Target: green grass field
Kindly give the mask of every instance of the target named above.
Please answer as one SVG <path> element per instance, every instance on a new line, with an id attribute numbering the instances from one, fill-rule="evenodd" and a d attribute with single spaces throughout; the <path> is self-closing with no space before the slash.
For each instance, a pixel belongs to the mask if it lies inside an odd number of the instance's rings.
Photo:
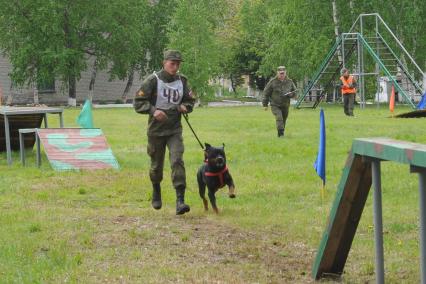
<path id="1" fill-rule="evenodd" d="M 102 129 L 121 166 L 120 171 L 56 172 L 51 169 L 44 155 L 41 170 L 35 167 L 34 153 L 27 152 L 27 168 L 19 164 L 19 153 L 13 153 L 14 165 L 7 166 L 5 152 L 0 158 L 0 283 L 254 283 L 312 283 L 311 269 L 348 152 L 355 137 L 387 137 L 426 144 L 425 119 L 392 119 L 386 106 L 355 110 L 356 118 L 344 117 L 342 106 L 330 106 L 323 104 L 327 131 L 327 185 L 324 201 L 320 194 L 321 181 L 313 169 L 318 146 L 319 126 L 319 109 L 290 110 L 285 139 L 277 139 L 273 115 L 261 107 L 197 108 L 190 116 L 190 121 L 202 141 L 217 146 L 225 142 L 229 168 L 236 185 L 237 199 L 228 199 L 225 188 L 217 193 L 220 214 L 216 216 L 212 211 L 204 212 L 196 184 L 196 172 L 203 160 L 203 153 L 188 127 L 184 124 L 185 158 L 188 188 L 186 199 L 192 211 L 184 216 L 175 216 L 175 195 L 171 186 L 169 165 L 167 160 L 163 184 L 163 210 L 155 211 L 150 207 L 151 189 L 148 172 L 149 160 L 146 151 L 146 116 L 137 114 L 131 109 L 94 109 L 94 125 Z M 418 177 L 410 173 L 407 165 L 384 162 L 382 166 L 383 211 L 386 280 L 390 283 L 419 283 L 419 232 Z M 374 282 L 374 235 L 371 192 L 362 216 L 346 265 L 343 281 L 349 283 Z M 79 109 L 66 109 L 65 126 L 74 126 Z M 411 109 L 399 106 L 395 112 L 402 113 Z M 52 117 L 48 124 L 54 126 L 56 118 Z"/>

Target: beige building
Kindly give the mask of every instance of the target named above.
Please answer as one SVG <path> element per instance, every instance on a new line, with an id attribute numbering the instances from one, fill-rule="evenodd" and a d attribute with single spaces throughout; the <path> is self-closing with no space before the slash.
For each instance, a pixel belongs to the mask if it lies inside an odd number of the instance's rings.
<path id="1" fill-rule="evenodd" d="M 69 104 L 68 97 L 68 90 L 63 88 L 62 83 L 57 80 L 50 90 L 37 90 L 35 93 L 34 88 L 13 88 L 9 74 L 13 69 L 8 59 L 0 55 L 0 85 L 2 96 L 1 100 L 2 104 L 15 105 L 40 104 L 53 105 L 65 105 Z M 118 80 L 110 81 L 109 76 L 105 71 L 98 71 L 97 74 L 93 92 L 93 103 L 112 103 L 121 102 L 121 98 L 127 82 Z M 91 69 L 85 71 L 81 73 L 81 78 L 77 83 L 76 103 L 80 104 L 89 97 L 89 85 L 91 77 Z M 139 74 L 135 74 L 132 87 L 128 94 L 128 98 L 132 99 L 135 93 L 140 86 L 141 82 Z M 37 93 L 38 95 L 38 103 L 37 100 Z"/>

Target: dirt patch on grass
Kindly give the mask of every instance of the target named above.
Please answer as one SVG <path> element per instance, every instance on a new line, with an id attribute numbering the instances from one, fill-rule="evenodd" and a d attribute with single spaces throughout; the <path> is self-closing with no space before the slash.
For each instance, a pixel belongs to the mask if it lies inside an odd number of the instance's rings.
<path id="1" fill-rule="evenodd" d="M 176 217 L 160 213 L 146 218 L 140 217 L 117 216 L 109 218 L 103 217 L 92 221 L 94 230 L 91 241 L 84 244 L 85 250 L 82 262 L 86 275 L 80 275 L 79 280 L 86 280 L 96 282 L 111 282 L 122 283 L 142 281 L 146 283 L 170 282 L 177 283 L 311 283 L 310 271 L 314 253 L 302 242 L 293 243 L 286 241 L 286 234 L 282 232 L 254 231 L 245 230 L 222 223 L 220 219 L 207 216 L 192 216 Z"/>

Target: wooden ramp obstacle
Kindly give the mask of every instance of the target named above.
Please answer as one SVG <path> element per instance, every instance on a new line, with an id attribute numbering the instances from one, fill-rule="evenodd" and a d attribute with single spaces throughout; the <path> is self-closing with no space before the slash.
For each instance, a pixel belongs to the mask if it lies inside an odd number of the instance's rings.
<path id="1" fill-rule="evenodd" d="M 36 130 L 36 134 L 42 145 L 52 168 L 59 171 L 68 170 L 91 169 L 105 169 L 109 168 L 118 169 L 119 165 L 111 150 L 101 129 L 95 128 L 91 129 L 69 128 L 45 128 Z M 40 154 L 38 149 L 38 155 Z"/>
<path id="2" fill-rule="evenodd" d="M 342 275 L 349 252 L 371 185 L 374 184 L 374 213 L 376 260 L 376 277 L 377 283 L 384 283 L 382 222 L 380 172 L 380 161 L 393 161 L 410 165 L 411 172 L 419 173 L 420 227 L 421 273 L 422 283 L 426 282 L 426 145 L 383 138 L 354 139 L 351 151 L 348 156 L 332 207 L 326 228 L 315 259 L 312 272 L 313 278 L 318 279 L 331 275 Z"/>

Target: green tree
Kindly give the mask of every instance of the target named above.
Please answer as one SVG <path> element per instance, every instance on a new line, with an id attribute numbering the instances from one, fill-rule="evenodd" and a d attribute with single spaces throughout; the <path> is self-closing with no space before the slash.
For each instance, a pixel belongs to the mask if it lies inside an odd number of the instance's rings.
<path id="1" fill-rule="evenodd" d="M 176 0 L 146 1 L 142 4 L 140 0 L 134 0 L 139 3 L 139 9 L 136 10 L 132 8 L 135 12 L 134 19 L 137 21 L 136 26 L 139 37 L 132 40 L 137 44 L 128 49 L 128 53 L 124 53 L 118 56 L 123 59 L 117 62 L 129 62 L 122 68 L 115 68 L 111 70 L 111 79 L 118 78 L 122 80 L 127 79 L 127 83 L 122 95 L 123 102 L 126 100 L 129 91 L 133 83 L 134 75 L 138 72 L 142 78 L 157 69 L 162 65 L 163 55 L 168 40 L 167 35 L 167 26 L 173 15 Z M 111 48 L 113 59 L 116 55 L 115 48 Z M 120 41 L 117 41 L 119 50 Z M 116 67 L 117 61 L 113 60 Z"/>
<path id="2" fill-rule="evenodd" d="M 277 65 L 286 65 L 290 77 L 299 81 L 309 77 L 323 59 L 335 38 L 333 31 L 332 12 L 331 2 L 308 0 L 291 0 L 287 1 L 271 0 L 268 8 L 269 20 L 266 31 L 267 48 L 265 51 L 265 56 L 260 69 L 263 74 L 269 74 L 275 69 Z"/>
<path id="3" fill-rule="evenodd" d="M 182 51 L 185 61 L 181 69 L 183 73 L 188 76 L 193 89 L 199 96 L 203 96 L 209 88 L 208 83 L 211 78 L 219 74 L 220 47 L 215 33 L 215 29 L 218 23 L 216 19 L 221 18 L 221 10 L 225 5 L 226 1 L 218 0 L 213 1 L 203 0 L 196 1 L 190 0 L 177 1 L 175 11 L 168 27 L 167 33 L 169 41 L 168 47 L 178 49 Z"/>
<path id="4" fill-rule="evenodd" d="M 98 19 L 99 30 L 104 36 L 104 40 L 100 41 L 101 45 L 97 48 L 98 52 L 97 60 L 101 57 L 102 69 L 108 68 L 111 80 L 117 79 L 122 80 L 127 80 L 127 84 L 122 94 L 122 101 L 126 102 L 129 91 L 132 86 L 135 73 L 145 72 L 144 69 L 147 65 L 150 58 L 147 54 L 152 43 L 153 34 L 151 24 L 156 21 L 151 15 L 154 8 L 147 0 L 129 0 L 125 1 L 114 1 L 108 3 L 109 7 L 103 14 L 103 18 Z"/>
<path id="5" fill-rule="evenodd" d="M 0 0 L 0 31 L 0 46 L 13 64 L 12 79 L 15 85 L 30 85 L 56 77 L 63 81 L 65 86 L 68 90 L 70 104 L 75 104 L 76 94 L 76 83 L 80 78 L 81 72 L 87 69 L 88 56 L 94 57 L 94 71 L 105 68 L 108 62 L 112 62 L 111 74 L 120 74 L 129 69 L 130 63 L 135 61 L 134 55 L 139 53 L 133 51 L 139 47 L 144 30 L 142 29 L 137 16 L 142 14 L 146 6 L 146 1 L 127 0 L 97 1 L 75 1 L 59 0 L 55 1 L 39 0 L 16 0 L 12 1 Z"/>
<path id="6" fill-rule="evenodd" d="M 91 14 L 98 9 L 93 3 L 80 1 L 30 1 L 26 0 L 6 1 L 2 0 L 0 4 L 1 8 L 1 29 L 3 33 L 0 43 L 11 61 L 13 68 L 11 75 L 12 80 L 17 86 L 34 84 L 48 80 L 51 80 L 52 76 L 59 76 L 68 88 L 69 98 L 75 100 L 76 90 L 76 82 L 79 78 L 80 72 L 86 68 L 85 54 L 89 47 L 88 40 L 91 36 L 95 36 L 91 31 L 90 21 L 94 18 Z"/>
<path id="7" fill-rule="evenodd" d="M 232 74 L 243 75 L 249 75 L 249 85 L 254 88 L 256 76 L 263 75 L 269 76 L 270 74 L 265 74 L 258 71 L 263 61 L 268 43 L 266 42 L 265 31 L 267 27 L 269 16 L 267 13 L 267 6 L 264 1 L 252 0 L 245 0 L 242 4 L 238 16 L 240 31 L 236 40 L 236 44 L 232 47 L 231 68 Z"/>
<path id="8" fill-rule="evenodd" d="M 224 14 L 222 23 L 217 28 L 216 32 L 218 43 L 221 48 L 221 55 L 220 68 L 224 78 L 227 78 L 231 80 L 232 87 L 235 93 L 235 88 L 243 82 L 241 76 L 241 68 L 239 64 L 235 59 L 239 50 L 238 48 L 242 32 L 241 31 L 241 22 L 240 13 L 242 2 L 242 0 L 230 0 L 227 4 L 227 9 Z"/>

